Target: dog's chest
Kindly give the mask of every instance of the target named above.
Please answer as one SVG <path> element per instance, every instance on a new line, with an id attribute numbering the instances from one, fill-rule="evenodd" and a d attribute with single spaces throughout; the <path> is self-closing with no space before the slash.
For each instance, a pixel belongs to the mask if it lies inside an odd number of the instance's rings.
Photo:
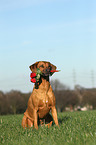
<path id="1" fill-rule="evenodd" d="M 45 95 L 45 96 L 39 100 L 39 104 L 38 105 L 39 109 L 44 108 L 42 109 L 46 108 L 50 108 L 51 107 L 53 103 L 51 102 L 53 102 L 51 97 L 46 94 Z"/>
<path id="2" fill-rule="evenodd" d="M 52 94 L 52 90 L 50 89 L 51 87 L 49 82 L 44 82 L 42 83 L 44 84 L 40 85 L 40 89 L 38 91 L 38 95 L 37 95 L 39 100 L 38 105 L 39 108 L 44 107 L 42 108 L 47 107 L 48 107 L 52 106 L 53 100 Z M 51 96 L 50 94 L 51 92 Z"/>
<path id="3" fill-rule="evenodd" d="M 52 101 L 50 97 L 48 96 L 46 94 L 44 99 L 40 99 L 39 101 L 38 108 L 38 113 L 40 118 L 43 118 L 50 110 L 52 106 Z"/>

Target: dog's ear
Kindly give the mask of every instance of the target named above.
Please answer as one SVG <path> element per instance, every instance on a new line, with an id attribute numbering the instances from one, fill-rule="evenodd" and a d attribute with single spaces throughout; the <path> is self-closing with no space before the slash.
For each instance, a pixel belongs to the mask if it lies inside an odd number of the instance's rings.
<path id="1" fill-rule="evenodd" d="M 57 67 L 54 65 L 50 63 L 51 69 L 52 70 L 56 70 Z"/>
<path id="2" fill-rule="evenodd" d="M 37 67 L 38 62 L 35 63 L 28 67 L 31 69 L 31 71 L 36 73 Z"/>

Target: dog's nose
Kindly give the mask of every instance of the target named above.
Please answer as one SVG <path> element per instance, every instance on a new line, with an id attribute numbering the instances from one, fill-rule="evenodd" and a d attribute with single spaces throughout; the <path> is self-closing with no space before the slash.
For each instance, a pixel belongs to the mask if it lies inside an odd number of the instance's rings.
<path id="1" fill-rule="evenodd" d="M 47 68 L 46 71 L 47 72 L 50 70 Z"/>

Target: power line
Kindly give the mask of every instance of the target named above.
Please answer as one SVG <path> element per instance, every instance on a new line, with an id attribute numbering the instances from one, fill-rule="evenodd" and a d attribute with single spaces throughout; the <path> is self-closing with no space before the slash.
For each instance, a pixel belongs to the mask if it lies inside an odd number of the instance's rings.
<path id="1" fill-rule="evenodd" d="M 74 68 L 73 71 L 73 79 L 74 87 L 75 89 L 76 81 L 76 73 Z"/>
<path id="2" fill-rule="evenodd" d="M 92 88 L 94 88 L 95 82 L 94 75 L 94 71 L 92 69 L 91 74 L 91 78 L 92 84 Z"/>

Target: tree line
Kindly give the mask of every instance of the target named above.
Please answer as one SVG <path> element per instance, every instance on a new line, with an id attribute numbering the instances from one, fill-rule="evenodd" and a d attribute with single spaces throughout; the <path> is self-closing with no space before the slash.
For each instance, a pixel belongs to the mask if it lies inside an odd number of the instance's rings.
<path id="1" fill-rule="evenodd" d="M 66 107 L 71 107 L 69 108 L 73 109 L 78 106 L 82 106 L 80 107 L 87 106 L 92 106 L 93 109 L 96 109 L 96 89 L 87 89 L 80 87 L 82 86 L 76 85 L 74 90 L 70 90 L 69 87 L 66 86 L 62 84 L 57 80 L 53 81 L 51 81 L 51 84 L 53 88 L 56 99 L 56 106 L 57 110 L 61 112 L 66 110 Z M 29 93 L 23 93 L 19 91 L 15 90 L 12 90 L 12 91 L 5 93 L 1 91 L 0 92 L 0 115 L 13 114 L 19 114 L 24 113 L 27 107 L 27 103 L 29 98 L 31 94 L 31 92 Z"/>

